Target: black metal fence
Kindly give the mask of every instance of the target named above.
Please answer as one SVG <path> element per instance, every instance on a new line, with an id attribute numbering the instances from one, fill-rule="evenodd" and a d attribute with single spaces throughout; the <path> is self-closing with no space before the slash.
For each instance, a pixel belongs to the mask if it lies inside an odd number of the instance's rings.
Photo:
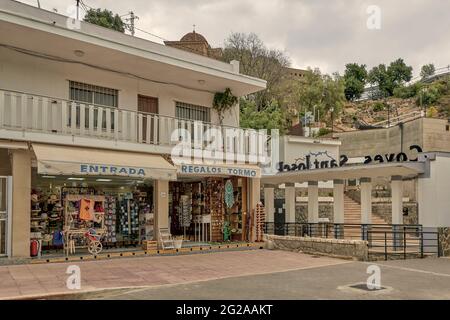
<path id="1" fill-rule="evenodd" d="M 415 256 L 424 257 L 425 254 L 436 254 L 440 256 L 441 251 L 438 232 L 424 231 L 421 225 L 401 225 L 379 224 L 345 224 L 323 223 L 288 223 L 278 224 L 271 222 L 265 223 L 265 233 L 286 236 L 311 237 L 341 239 L 358 240 L 366 240 L 368 243 L 369 255 L 382 255 L 386 260 L 391 256 L 406 258 L 409 256 Z"/>

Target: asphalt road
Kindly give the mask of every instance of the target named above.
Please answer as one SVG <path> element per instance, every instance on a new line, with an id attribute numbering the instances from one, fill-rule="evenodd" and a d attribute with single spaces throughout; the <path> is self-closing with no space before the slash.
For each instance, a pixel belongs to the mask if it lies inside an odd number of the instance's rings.
<path id="1" fill-rule="evenodd" d="M 260 275 L 252 275 L 184 284 L 164 285 L 147 288 L 103 291 L 94 293 L 77 294 L 56 298 L 73 299 L 131 299 L 135 300 L 180 299 L 196 300 L 223 299 L 239 300 L 244 299 L 450 299 L 450 258 L 428 258 L 427 259 L 386 261 L 374 263 L 356 262 L 310 268 L 292 271 L 278 272 Z M 382 290 L 368 290 L 366 285 L 368 277 L 367 268 L 374 264 L 380 267 L 380 277 Z M 349 287 L 360 283 L 363 290 Z"/>

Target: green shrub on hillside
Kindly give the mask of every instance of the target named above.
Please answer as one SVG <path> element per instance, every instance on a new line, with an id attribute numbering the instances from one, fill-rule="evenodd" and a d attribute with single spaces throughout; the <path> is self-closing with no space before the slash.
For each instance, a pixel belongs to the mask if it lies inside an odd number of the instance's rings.
<path id="1" fill-rule="evenodd" d="M 439 82 L 437 82 L 423 88 L 419 93 L 416 100 L 416 104 L 420 106 L 426 106 L 434 104 L 440 99 L 440 97 L 446 93 L 446 86 Z"/>
<path id="2" fill-rule="evenodd" d="M 331 129 L 325 128 L 320 128 L 317 134 L 318 137 L 326 135 L 330 133 L 331 133 Z"/>
<path id="3" fill-rule="evenodd" d="M 385 110 L 385 104 L 382 102 L 376 102 L 373 106 L 373 111 L 375 112 L 379 112 Z"/>
<path id="4" fill-rule="evenodd" d="M 423 85 L 419 82 L 408 86 L 402 86 L 395 89 L 394 90 L 394 96 L 398 98 L 405 99 L 416 97 L 421 89 Z"/>

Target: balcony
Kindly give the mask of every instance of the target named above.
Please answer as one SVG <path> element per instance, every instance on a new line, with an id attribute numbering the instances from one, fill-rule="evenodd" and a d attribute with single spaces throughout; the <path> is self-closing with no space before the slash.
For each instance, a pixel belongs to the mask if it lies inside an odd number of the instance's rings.
<path id="1" fill-rule="evenodd" d="M 181 141 L 190 142 L 191 148 L 203 150 L 213 143 L 215 148 L 223 159 L 239 160 L 236 155 L 246 156 L 246 162 L 265 162 L 270 153 L 271 146 L 270 137 L 256 130 L 214 125 L 214 124 L 128 110 L 88 104 L 61 99 L 7 90 L 0 90 L 0 139 L 8 139 L 37 142 L 134 151 L 170 154 L 173 147 Z"/>

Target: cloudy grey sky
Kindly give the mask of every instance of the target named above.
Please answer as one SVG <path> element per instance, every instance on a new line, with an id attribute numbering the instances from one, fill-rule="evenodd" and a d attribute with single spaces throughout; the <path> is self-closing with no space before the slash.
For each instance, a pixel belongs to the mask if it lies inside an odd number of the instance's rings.
<path id="1" fill-rule="evenodd" d="M 290 58 L 293 67 L 304 68 L 309 67 L 318 67 L 325 72 L 343 71 L 346 63 L 351 62 L 363 63 L 371 67 L 380 63 L 387 63 L 399 57 L 404 58 L 406 62 L 414 67 L 416 76 L 423 64 L 434 63 L 437 68 L 450 65 L 450 0 L 151 0 L 131 0 L 123 1 L 101 0 L 83 0 L 88 6 L 106 8 L 123 15 L 131 10 L 140 17 L 137 27 L 170 40 L 177 40 L 186 33 L 192 30 L 192 25 L 196 24 L 196 30 L 207 38 L 212 46 L 221 46 L 225 38 L 232 32 L 255 32 L 268 46 L 285 51 Z M 76 0 L 40 0 L 41 7 L 48 10 L 57 9 L 59 13 L 66 14 L 68 6 L 75 4 Z M 367 28 L 367 20 L 370 15 L 366 11 L 369 5 L 377 5 L 381 10 L 381 28 L 373 30 Z M 139 32 L 135 35 L 157 42 L 163 42 L 159 39 Z M 19 0 L 36 6 L 37 0 Z"/>

